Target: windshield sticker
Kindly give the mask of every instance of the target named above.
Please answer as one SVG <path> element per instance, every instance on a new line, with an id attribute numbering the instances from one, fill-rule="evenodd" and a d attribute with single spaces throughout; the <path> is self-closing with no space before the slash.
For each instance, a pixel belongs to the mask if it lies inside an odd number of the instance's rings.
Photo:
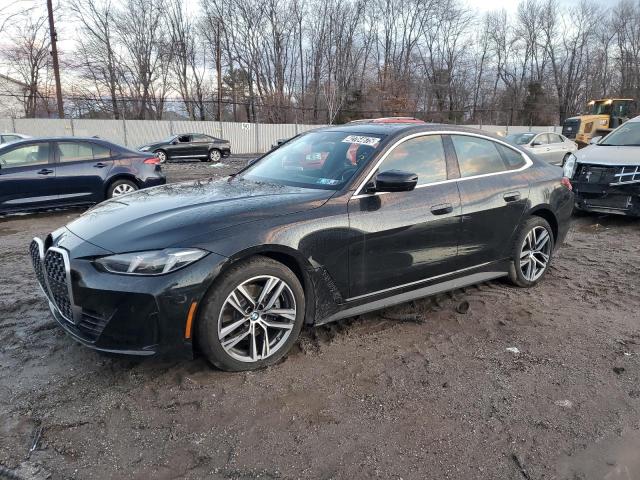
<path id="1" fill-rule="evenodd" d="M 325 178 L 321 178 L 317 179 L 316 183 L 322 185 L 336 185 L 340 183 L 340 180 Z"/>
<path id="2" fill-rule="evenodd" d="M 347 143 L 357 144 L 370 146 L 376 148 L 380 141 L 380 138 L 374 137 L 362 136 L 354 135 L 350 135 L 345 138 L 342 142 Z"/>

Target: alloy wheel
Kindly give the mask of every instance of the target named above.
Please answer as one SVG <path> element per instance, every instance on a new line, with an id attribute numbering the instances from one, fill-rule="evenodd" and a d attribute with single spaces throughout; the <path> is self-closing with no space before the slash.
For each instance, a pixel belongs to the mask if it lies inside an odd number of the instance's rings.
<path id="1" fill-rule="evenodd" d="M 520 260 L 520 268 L 523 275 L 526 280 L 532 282 L 536 281 L 546 270 L 550 259 L 551 249 L 550 233 L 547 229 L 541 226 L 536 226 L 529 232 L 525 238 L 521 249 Z"/>
<path id="2" fill-rule="evenodd" d="M 214 149 L 213 151 L 212 149 L 209 155 L 210 160 L 215 163 L 219 162 L 221 158 L 221 153 L 217 150 Z"/>
<path id="3" fill-rule="evenodd" d="M 136 188 L 131 185 L 124 183 L 122 184 L 116 185 L 113 190 L 112 196 L 115 197 L 130 193 L 136 191 Z"/>
<path id="4" fill-rule="evenodd" d="M 274 276 L 262 275 L 245 281 L 234 288 L 225 301 L 218 317 L 218 338 L 225 352 L 234 359 L 243 362 L 256 362 L 270 357 L 283 347 L 290 335 L 295 323 L 297 312 L 295 298 L 291 288 L 284 280 Z"/>
<path id="5" fill-rule="evenodd" d="M 155 152 L 155 154 L 160 161 L 161 165 L 162 164 L 166 162 L 166 156 L 165 152 L 161 151 L 159 151 Z"/>

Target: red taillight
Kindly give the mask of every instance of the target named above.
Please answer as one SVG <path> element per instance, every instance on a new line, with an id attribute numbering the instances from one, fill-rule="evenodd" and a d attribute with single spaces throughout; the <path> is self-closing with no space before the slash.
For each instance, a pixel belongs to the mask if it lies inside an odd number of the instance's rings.
<path id="1" fill-rule="evenodd" d="M 151 157 L 153 158 L 149 158 L 145 159 L 143 163 L 148 164 L 152 164 L 157 165 L 161 163 L 160 159 L 156 157 Z"/>
<path id="2" fill-rule="evenodd" d="M 561 180 L 561 184 L 571 191 L 572 191 L 573 188 L 569 178 L 565 177 L 564 176 Z"/>

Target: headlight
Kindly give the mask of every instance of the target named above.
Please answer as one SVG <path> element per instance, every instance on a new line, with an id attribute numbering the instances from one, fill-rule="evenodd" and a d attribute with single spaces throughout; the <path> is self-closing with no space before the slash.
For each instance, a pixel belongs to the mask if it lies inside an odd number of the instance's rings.
<path id="1" fill-rule="evenodd" d="M 563 166 L 563 173 L 564 177 L 566 177 L 570 179 L 572 178 L 575 172 L 577 162 L 577 158 L 574 154 L 570 154 L 567 159 Z"/>
<path id="2" fill-rule="evenodd" d="M 121 254 L 105 257 L 95 260 L 95 264 L 100 268 L 112 273 L 134 275 L 159 275 L 169 273 L 184 267 L 206 256 L 208 252 L 198 249 L 189 249 L 169 248 L 169 249 Z"/>

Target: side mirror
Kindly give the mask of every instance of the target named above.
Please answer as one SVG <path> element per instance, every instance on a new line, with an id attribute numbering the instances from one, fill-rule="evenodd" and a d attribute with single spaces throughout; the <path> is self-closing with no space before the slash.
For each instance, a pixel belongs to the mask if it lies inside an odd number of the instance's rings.
<path id="1" fill-rule="evenodd" d="M 249 159 L 246 164 L 246 166 L 249 166 L 255 163 L 258 159 L 259 158 L 252 158 L 254 159 Z"/>
<path id="2" fill-rule="evenodd" d="M 602 136 L 595 136 L 597 137 L 593 137 L 589 142 L 589 144 L 597 144 L 602 138 Z"/>
<path id="3" fill-rule="evenodd" d="M 177 140 L 173 140 L 171 143 L 171 145 L 175 145 L 179 143 L 178 142 Z"/>
<path id="4" fill-rule="evenodd" d="M 534 147 L 541 146 L 542 144 L 538 142 L 534 142 L 530 144 L 532 145 L 530 146 Z"/>
<path id="5" fill-rule="evenodd" d="M 390 170 L 376 174 L 375 181 L 374 191 L 379 192 L 396 192 L 411 191 L 416 187 L 418 179 L 417 174 L 398 170 Z"/>

